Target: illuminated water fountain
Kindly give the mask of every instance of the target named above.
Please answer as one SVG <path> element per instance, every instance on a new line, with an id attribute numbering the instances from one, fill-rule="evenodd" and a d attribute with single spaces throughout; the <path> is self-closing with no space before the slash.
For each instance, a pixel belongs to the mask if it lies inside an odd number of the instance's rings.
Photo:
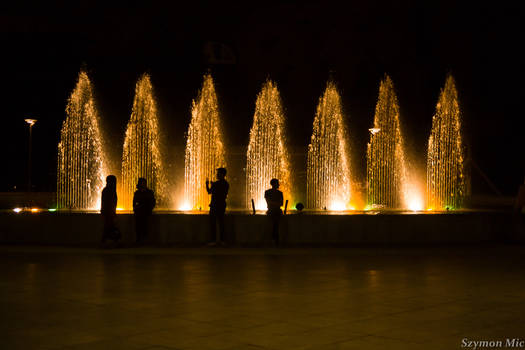
<path id="1" fill-rule="evenodd" d="M 220 122 L 217 97 L 213 81 L 211 74 L 204 75 L 203 85 L 197 97 L 197 101 L 193 101 L 191 122 L 188 129 L 188 134 L 185 155 L 185 175 L 184 202 L 181 209 L 187 210 L 194 209 L 207 209 L 210 199 L 205 187 L 205 180 L 215 181 L 216 168 L 221 167 L 226 167 L 224 145 Z"/>
<path id="2" fill-rule="evenodd" d="M 58 149 L 57 188 L 58 208 L 95 209 L 99 206 L 99 196 L 104 185 L 107 166 L 99 128 L 99 118 L 94 102 L 92 86 L 86 73 L 81 71 L 75 88 L 68 101 Z M 423 176 L 418 179 L 409 154 L 405 152 L 400 123 L 399 106 L 392 81 L 386 74 L 380 85 L 374 120 L 367 149 L 366 180 L 366 200 L 368 209 L 423 209 Z M 351 186 L 349 142 L 340 96 L 334 83 L 329 81 L 317 107 L 307 158 L 307 208 L 317 210 L 338 210 L 353 209 L 351 204 L 360 198 L 358 186 Z M 469 193 L 469 179 L 465 170 L 465 150 L 461 133 L 461 116 L 454 79 L 449 75 L 441 92 L 434 117 L 428 144 L 427 167 L 427 208 L 439 210 L 462 208 Z M 285 199 L 292 200 L 291 167 L 285 135 L 285 119 L 281 98 L 275 82 L 267 80 L 257 97 L 247 153 L 246 174 L 246 203 L 249 208 L 253 198 L 256 210 L 267 209 L 263 194 L 272 178 L 279 178 Z M 119 181 L 119 206 L 130 210 L 132 198 L 138 178 L 145 177 L 157 196 L 159 208 L 168 208 L 167 178 L 161 154 L 160 132 L 157 108 L 150 77 L 145 73 L 137 82 L 131 115 L 126 131 L 122 157 L 122 175 Z M 177 204 L 179 209 L 190 210 L 207 209 L 209 198 L 204 185 L 207 178 L 213 181 L 217 167 L 226 167 L 225 146 L 214 83 L 210 74 L 206 74 L 197 97 L 193 102 L 191 123 L 188 128 L 185 155 L 184 195 Z"/>
<path id="3" fill-rule="evenodd" d="M 373 128 L 370 129 L 370 141 L 367 148 L 367 198 L 368 206 L 374 208 L 397 208 L 406 207 L 407 182 L 404 150 L 399 118 L 399 107 L 392 80 L 386 75 L 380 85 L 378 101 L 376 105 Z"/>
<path id="4" fill-rule="evenodd" d="M 349 151 L 347 143 L 347 135 L 341 103 L 341 98 L 333 82 L 328 82 L 325 92 L 319 101 L 313 125 L 313 131 L 308 149 L 307 180 L 307 207 L 311 209 L 317 209 L 340 210 L 349 209 L 351 193 L 350 182 L 350 174 Z"/>
<path id="5" fill-rule="evenodd" d="M 100 193 L 104 185 L 105 171 L 105 160 L 100 135 L 98 115 L 93 96 L 92 85 L 86 72 L 80 71 L 76 86 L 69 98 L 66 109 L 66 118 L 62 125 L 60 141 L 58 145 L 57 190 L 57 207 L 63 209 L 94 209 L 100 206 L 99 201 Z"/>
<path id="6" fill-rule="evenodd" d="M 284 123 L 284 114 L 280 95 L 276 85 L 271 80 L 267 80 L 257 97 L 253 123 L 251 130 L 247 154 L 246 179 L 247 206 L 251 208 L 251 199 L 253 199 L 257 210 L 267 209 L 264 197 L 264 191 L 270 187 L 269 183 L 272 178 L 278 178 L 280 182 L 280 189 L 283 193 L 285 200 L 291 200 L 290 167 L 289 157 L 286 146 Z"/>
<path id="7" fill-rule="evenodd" d="M 148 187 L 154 191 L 157 200 L 157 204 L 161 206 L 165 204 L 166 198 L 166 178 L 163 172 L 164 171 L 160 148 L 158 118 L 156 102 L 153 95 L 153 89 L 149 75 L 145 74 L 139 78 L 136 84 L 132 111 L 125 135 L 122 159 L 122 171 L 121 188 L 119 196 L 119 205 L 126 209 L 132 209 L 132 201 L 138 178 L 142 177 L 146 179 L 148 183 Z"/>
<path id="8" fill-rule="evenodd" d="M 432 128 L 428 143 L 427 166 L 427 206 L 432 209 L 454 209 L 461 208 L 468 193 L 467 180 L 465 172 L 465 148 L 462 140 L 461 129 L 461 114 L 458 99 L 458 95 L 453 77 L 449 75 L 446 80 L 445 86 L 441 91 L 432 122 Z"/>

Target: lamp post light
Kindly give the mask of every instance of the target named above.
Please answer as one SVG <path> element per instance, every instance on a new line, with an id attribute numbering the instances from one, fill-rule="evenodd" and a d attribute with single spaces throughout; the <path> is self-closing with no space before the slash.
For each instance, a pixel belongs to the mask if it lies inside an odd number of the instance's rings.
<path id="1" fill-rule="evenodd" d="M 25 119 L 25 123 L 29 124 L 29 142 L 28 163 L 28 192 L 31 192 L 31 170 L 32 150 L 32 128 L 34 124 L 35 124 L 37 120 L 35 119 Z"/>

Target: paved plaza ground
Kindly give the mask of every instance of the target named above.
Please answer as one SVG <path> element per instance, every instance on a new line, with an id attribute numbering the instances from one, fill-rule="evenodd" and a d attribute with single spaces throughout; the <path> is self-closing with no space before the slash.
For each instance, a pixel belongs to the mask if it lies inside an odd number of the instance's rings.
<path id="1" fill-rule="evenodd" d="M 149 247 L 103 250 L 95 248 L 0 246 L 0 349 L 6 349 L 349 349 L 449 349 L 474 348 L 472 341 L 496 341 L 516 338 L 525 339 L 525 246 L 477 245 L 391 247 L 381 246 L 337 248 L 263 248 Z"/>

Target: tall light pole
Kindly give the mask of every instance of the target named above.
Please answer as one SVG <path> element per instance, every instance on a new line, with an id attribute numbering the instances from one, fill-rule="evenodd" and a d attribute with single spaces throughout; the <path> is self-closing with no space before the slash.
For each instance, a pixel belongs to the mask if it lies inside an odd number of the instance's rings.
<path id="1" fill-rule="evenodd" d="M 31 170 L 32 150 L 32 128 L 34 124 L 35 124 L 37 120 L 35 119 L 25 119 L 25 123 L 29 124 L 29 141 L 28 162 L 28 192 L 31 192 Z"/>

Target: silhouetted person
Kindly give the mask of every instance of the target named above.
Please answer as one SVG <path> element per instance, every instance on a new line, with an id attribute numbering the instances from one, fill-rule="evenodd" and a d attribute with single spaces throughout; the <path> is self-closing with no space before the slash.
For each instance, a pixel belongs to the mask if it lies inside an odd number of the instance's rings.
<path id="1" fill-rule="evenodd" d="M 104 225 L 102 238 L 101 243 L 104 244 L 108 240 L 112 240 L 116 242 L 120 239 L 120 232 L 116 226 L 115 222 L 116 216 L 117 198 L 117 194 L 116 190 L 117 180 L 114 175 L 109 175 L 106 179 L 106 187 L 102 190 L 101 203 L 101 213 L 103 220 Z"/>
<path id="2" fill-rule="evenodd" d="M 137 243 L 142 243 L 148 235 L 148 231 L 149 219 L 155 206 L 155 199 L 153 191 L 147 188 L 147 181 L 143 178 L 138 178 L 137 189 L 134 194 L 133 201 L 133 208 L 135 216 L 136 229 L 137 239 Z"/>
<path id="3" fill-rule="evenodd" d="M 272 227 L 272 237 L 275 245 L 279 245 L 279 224 L 282 214 L 281 206 L 283 205 L 283 193 L 279 189 L 279 180 L 274 178 L 270 181 L 271 189 L 266 190 L 264 196 L 267 203 L 267 207 L 268 209 L 267 214 L 271 221 Z"/>
<path id="4" fill-rule="evenodd" d="M 216 245 L 218 240 L 222 244 L 224 244 L 225 233 L 224 222 L 224 217 L 226 206 L 226 200 L 229 188 L 229 184 L 225 179 L 226 174 L 227 172 L 225 168 L 218 168 L 216 173 L 217 181 L 211 183 L 210 187 L 210 181 L 206 178 L 206 189 L 209 195 L 211 193 L 211 201 L 209 205 L 210 209 L 209 215 L 211 234 L 211 241 L 208 245 Z M 219 237 L 217 241 L 216 228 L 217 222 L 219 226 Z"/>

